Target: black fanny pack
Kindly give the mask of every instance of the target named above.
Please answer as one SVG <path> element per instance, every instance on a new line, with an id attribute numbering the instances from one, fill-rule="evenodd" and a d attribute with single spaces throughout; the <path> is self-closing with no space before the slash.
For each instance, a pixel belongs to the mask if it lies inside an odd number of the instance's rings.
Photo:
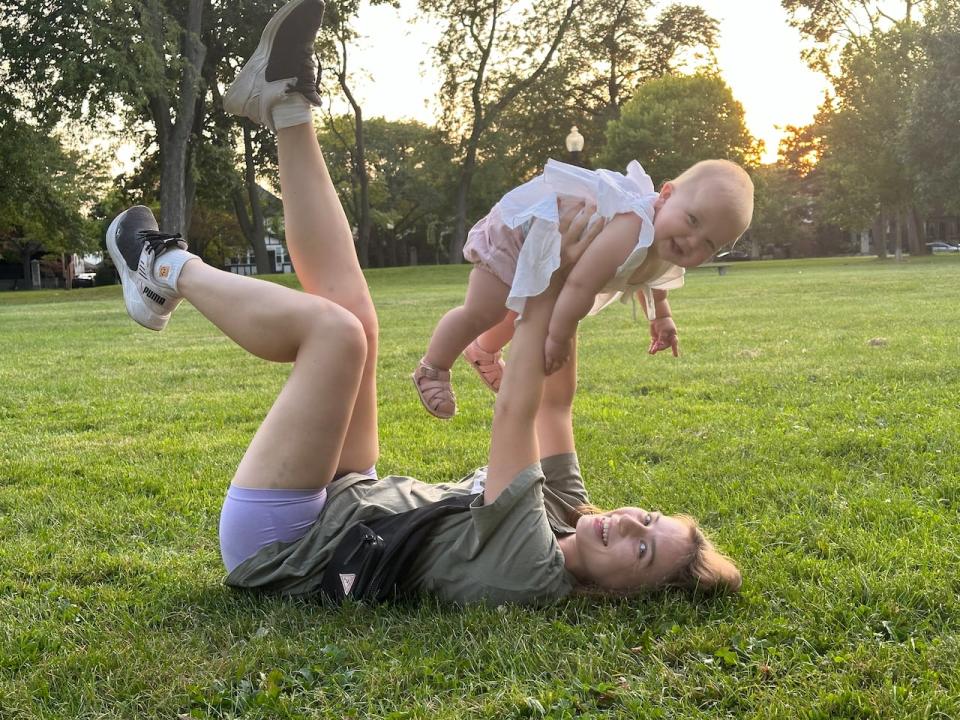
<path id="1" fill-rule="evenodd" d="M 409 568 L 418 555 L 423 541 L 436 521 L 444 516 L 466 511 L 479 493 L 453 496 L 420 508 L 353 524 L 339 543 L 321 578 L 320 593 L 338 605 L 347 597 L 376 604 L 402 596 L 401 586 Z"/>

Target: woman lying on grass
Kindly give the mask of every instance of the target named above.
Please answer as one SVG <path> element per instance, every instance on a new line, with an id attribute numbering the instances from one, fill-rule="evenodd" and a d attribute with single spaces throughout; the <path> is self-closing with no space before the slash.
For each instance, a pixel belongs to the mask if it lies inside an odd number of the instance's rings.
<path id="1" fill-rule="evenodd" d="M 291 375 L 249 445 L 230 486 L 221 514 L 220 541 L 229 586 L 294 594 L 316 593 L 323 571 L 347 530 L 357 521 L 406 511 L 483 487 L 466 511 L 443 517 L 432 526 L 400 588 L 405 593 L 429 592 L 449 601 L 538 603 L 564 597 L 578 588 L 594 587 L 617 594 L 667 585 L 736 590 L 741 577 L 732 563 L 714 550 L 692 520 L 628 507 L 602 514 L 582 514 L 587 499 L 574 448 L 571 418 L 576 363 L 545 381 L 543 350 L 548 321 L 564 276 L 600 228 L 585 229 L 593 208 L 574 205 L 562 209 L 563 263 L 546 292 L 529 302 L 513 341 L 510 361 L 496 405 L 488 467 L 457 484 L 433 485 L 405 477 L 377 478 L 373 468 L 379 453 L 376 399 L 377 317 L 354 251 L 352 233 L 326 168 L 311 121 L 311 103 L 316 103 L 313 46 L 324 6 L 315 0 L 294 0 L 278 11 L 265 30 L 259 47 L 226 94 L 225 106 L 276 130 L 288 246 L 304 292 L 216 270 L 188 252 L 180 237 L 162 233 L 147 207 L 133 207 L 115 218 L 107 234 L 107 246 L 120 272 L 127 311 L 142 325 L 160 331 L 183 297 L 247 352 L 268 360 L 293 363 Z"/>

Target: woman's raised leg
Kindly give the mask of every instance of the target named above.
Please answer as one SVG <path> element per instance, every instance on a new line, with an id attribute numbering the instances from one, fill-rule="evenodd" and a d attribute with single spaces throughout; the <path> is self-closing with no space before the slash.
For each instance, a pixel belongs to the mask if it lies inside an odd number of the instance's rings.
<path id="1" fill-rule="evenodd" d="M 185 264 L 178 286 L 184 297 L 240 346 L 265 360 L 294 363 L 290 376 L 252 439 L 233 478 L 233 485 L 246 488 L 317 489 L 324 487 L 337 472 L 361 383 L 366 344 L 362 325 L 354 315 L 332 301 L 259 280 L 226 273 L 195 261 Z"/>
<path id="2" fill-rule="evenodd" d="M 328 299 L 349 311 L 360 321 L 366 340 L 366 355 L 356 359 L 363 364 L 360 385 L 337 471 L 363 471 L 374 465 L 379 453 L 377 414 L 376 372 L 378 341 L 378 324 L 376 312 L 357 258 L 351 229 L 328 172 L 312 124 L 301 124 L 277 130 L 281 189 L 284 211 L 287 245 L 298 277 L 306 292 Z"/>
<path id="3" fill-rule="evenodd" d="M 376 462 L 378 449 L 375 369 L 377 356 L 377 318 L 355 252 L 351 230 L 328 173 L 313 129 L 311 106 L 322 103 L 316 89 L 318 68 L 315 59 L 316 38 L 322 22 L 324 7 L 322 0 L 291 0 L 274 14 L 261 35 L 260 43 L 224 95 L 224 109 L 276 131 L 287 244 L 298 277 L 307 293 L 324 297 L 353 314 L 359 321 L 366 338 L 366 354 L 355 359 L 362 369 L 361 382 L 338 464 L 339 471 L 366 470 Z"/>
<path id="4" fill-rule="evenodd" d="M 176 236 L 160 232 L 150 209 L 138 205 L 116 217 L 107 233 L 107 247 L 122 279 L 124 300 L 129 313 L 138 323 L 155 330 L 163 329 L 182 297 L 188 299 L 198 310 L 241 347 L 266 360 L 294 363 L 291 375 L 248 448 L 234 478 L 234 485 L 253 488 L 321 489 L 335 474 L 361 381 L 366 342 L 363 327 L 355 315 L 332 301 L 259 280 L 227 273 L 211 267 L 186 251 L 186 244 Z"/>

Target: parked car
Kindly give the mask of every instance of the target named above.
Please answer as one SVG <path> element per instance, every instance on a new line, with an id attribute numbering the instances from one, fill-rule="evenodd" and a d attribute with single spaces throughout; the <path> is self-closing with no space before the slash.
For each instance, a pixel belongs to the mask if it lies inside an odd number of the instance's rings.
<path id="1" fill-rule="evenodd" d="M 722 252 L 715 256 L 715 260 L 719 262 L 740 261 L 752 260 L 750 253 L 746 250 L 734 248 L 728 251 Z"/>
<path id="2" fill-rule="evenodd" d="M 91 272 L 86 272 L 82 273 L 78 273 L 73 279 L 72 288 L 88 287 L 94 287 L 95 283 L 95 273 Z"/>
<path id="3" fill-rule="evenodd" d="M 960 252 L 960 246 L 957 246 L 941 241 L 925 243 L 931 252 L 936 254 L 943 253 L 947 253 Z"/>

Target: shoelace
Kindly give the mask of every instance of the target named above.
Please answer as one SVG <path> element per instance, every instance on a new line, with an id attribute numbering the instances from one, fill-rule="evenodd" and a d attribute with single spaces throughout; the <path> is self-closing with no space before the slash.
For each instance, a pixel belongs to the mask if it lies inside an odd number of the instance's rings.
<path id="1" fill-rule="evenodd" d="M 297 77 L 297 82 L 287 86 L 289 92 L 299 92 L 303 94 L 310 91 L 319 92 L 321 88 L 320 82 L 322 67 L 319 53 L 314 52 L 314 59 L 316 70 L 316 79 L 312 83 L 303 78 Z"/>
<path id="2" fill-rule="evenodd" d="M 172 234 L 159 231 L 145 230 L 140 230 L 138 235 L 150 249 L 154 255 L 158 255 L 169 249 L 176 247 L 183 248 L 185 244 L 180 233 Z"/>

